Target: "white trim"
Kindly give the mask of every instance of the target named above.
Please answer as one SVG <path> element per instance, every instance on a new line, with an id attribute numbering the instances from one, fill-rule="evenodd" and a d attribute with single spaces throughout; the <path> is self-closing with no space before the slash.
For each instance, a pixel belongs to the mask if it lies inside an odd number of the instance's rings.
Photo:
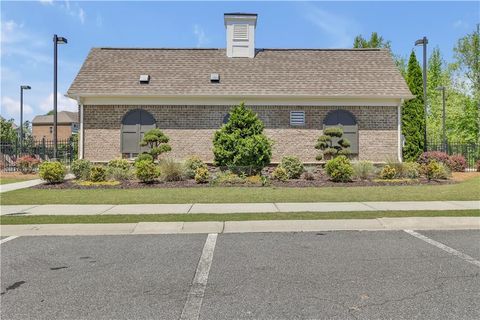
<path id="1" fill-rule="evenodd" d="M 84 151 L 84 112 L 83 103 L 80 103 L 80 124 L 78 142 L 78 157 L 79 159 L 83 159 L 84 154 L 83 149 Z"/>
<path id="2" fill-rule="evenodd" d="M 248 105 L 283 106 L 387 106 L 396 107 L 400 104 L 402 99 L 397 97 L 372 98 L 368 97 L 320 97 L 298 96 L 251 96 L 247 97 L 243 96 L 219 97 L 209 96 L 186 96 L 182 97 L 174 96 L 85 96 L 82 100 L 83 104 L 88 105 L 234 105 L 243 101 Z"/>
<path id="3" fill-rule="evenodd" d="M 402 153 L 402 124 L 401 120 L 402 106 L 404 101 L 405 100 L 401 99 L 401 103 L 397 106 L 397 131 L 398 154 L 398 158 L 399 162 L 402 162 L 403 160 Z"/>

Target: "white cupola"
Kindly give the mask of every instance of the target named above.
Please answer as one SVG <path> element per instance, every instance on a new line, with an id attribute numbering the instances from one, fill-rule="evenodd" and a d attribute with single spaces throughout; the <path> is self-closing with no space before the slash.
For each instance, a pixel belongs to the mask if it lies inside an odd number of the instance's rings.
<path id="1" fill-rule="evenodd" d="M 226 53 L 228 57 L 237 58 L 255 58 L 255 31 L 257 18 L 257 14 L 241 13 L 226 13 L 224 16 L 224 21 L 226 29 L 226 41 L 227 39 Z"/>

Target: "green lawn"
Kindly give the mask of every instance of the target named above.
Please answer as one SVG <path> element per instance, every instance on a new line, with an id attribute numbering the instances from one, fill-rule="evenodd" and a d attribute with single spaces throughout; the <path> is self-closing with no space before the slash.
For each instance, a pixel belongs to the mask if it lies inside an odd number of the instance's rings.
<path id="1" fill-rule="evenodd" d="M 349 212 L 341 212 L 315 213 L 311 212 L 299 213 L 259 213 L 237 214 L 155 214 L 133 215 L 79 215 L 65 216 L 54 215 L 32 216 L 2 216 L 0 219 L 0 224 L 59 224 L 82 223 L 127 223 L 150 222 L 174 222 L 183 221 L 187 222 L 200 221 L 236 221 L 259 220 L 306 220 L 329 219 L 369 219 L 385 217 L 433 217 L 440 216 L 444 217 L 459 216 L 480 216 L 480 210 L 455 210 L 451 211 L 381 211 Z"/>
<path id="2" fill-rule="evenodd" d="M 13 183 L 26 181 L 31 180 L 36 178 L 0 178 L 0 185 Z"/>
<path id="3" fill-rule="evenodd" d="M 280 202 L 373 201 L 470 200 L 480 200 L 480 178 L 475 178 L 460 183 L 441 185 L 391 186 L 359 187 L 329 187 L 307 188 L 237 187 L 174 188 L 161 189 L 157 188 L 133 189 L 93 189 L 87 190 L 23 189 L 9 192 L 2 194 L 2 204 L 6 205 L 23 204 L 136 204 L 183 203 L 236 203 L 259 202 Z"/>

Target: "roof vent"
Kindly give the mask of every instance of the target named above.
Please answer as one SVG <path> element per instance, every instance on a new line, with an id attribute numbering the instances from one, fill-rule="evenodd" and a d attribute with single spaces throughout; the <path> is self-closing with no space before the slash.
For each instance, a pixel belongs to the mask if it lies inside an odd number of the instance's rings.
<path id="1" fill-rule="evenodd" d="M 214 73 L 210 74 L 210 80 L 212 83 L 216 83 L 220 82 L 220 77 L 218 73 Z"/>
<path id="2" fill-rule="evenodd" d="M 147 84 L 149 83 L 150 77 L 149 75 L 140 75 L 140 76 L 139 80 L 140 84 Z"/>

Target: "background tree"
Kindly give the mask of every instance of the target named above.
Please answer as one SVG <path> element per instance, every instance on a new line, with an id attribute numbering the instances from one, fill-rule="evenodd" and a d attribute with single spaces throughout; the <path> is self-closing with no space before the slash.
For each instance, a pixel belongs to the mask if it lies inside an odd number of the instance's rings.
<path id="1" fill-rule="evenodd" d="M 458 69 L 463 71 L 465 76 L 470 80 L 475 97 L 480 98 L 480 24 L 477 24 L 475 31 L 459 39 L 453 50 L 454 50 L 455 65 Z"/>
<path id="2" fill-rule="evenodd" d="M 355 37 L 353 47 L 356 48 L 386 48 L 390 49 L 391 44 L 390 41 L 384 40 L 383 36 L 379 36 L 377 32 L 372 32 L 369 40 L 365 39 L 362 35 L 358 35 Z"/>
<path id="3" fill-rule="evenodd" d="M 13 119 L 7 121 L 7 120 L 2 117 L 0 117 L 0 141 L 3 143 L 15 144 L 15 143 L 17 139 L 17 133 L 14 128 L 13 125 Z"/>
<path id="4" fill-rule="evenodd" d="M 405 145 L 403 149 L 403 155 L 405 160 L 414 162 L 423 151 L 424 147 L 424 130 L 425 126 L 422 73 L 421 68 L 413 50 L 408 63 L 408 65 L 406 81 L 409 88 L 415 98 L 405 102 L 402 108 L 402 133 L 405 138 Z"/>
<path id="5" fill-rule="evenodd" d="M 230 116 L 228 122 L 224 125 L 214 134 L 213 145 L 214 161 L 217 166 L 227 167 L 233 170 L 248 173 L 252 173 L 257 172 L 270 163 L 272 152 L 272 142 L 263 134 L 264 124 L 250 108 L 246 108 L 243 102 L 230 110 Z"/>
<path id="6" fill-rule="evenodd" d="M 149 146 L 150 150 L 149 152 L 155 160 L 160 154 L 171 151 L 171 146 L 167 144 L 169 139 L 160 129 L 156 128 L 150 130 L 145 133 L 143 138 L 140 144 L 142 146 Z"/>

